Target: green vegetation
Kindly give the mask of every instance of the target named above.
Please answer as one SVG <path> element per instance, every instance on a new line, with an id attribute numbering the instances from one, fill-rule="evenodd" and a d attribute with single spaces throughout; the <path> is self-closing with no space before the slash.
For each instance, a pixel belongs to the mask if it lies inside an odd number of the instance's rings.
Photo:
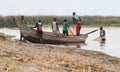
<path id="1" fill-rule="evenodd" d="M 101 26 L 114 27 L 120 27 L 120 17 L 112 16 L 81 16 L 82 22 L 82 26 L 85 27 L 97 27 Z M 26 25 L 30 26 L 34 26 L 36 22 L 40 19 L 42 20 L 44 28 L 45 27 L 51 27 L 52 22 L 54 18 L 55 17 L 57 18 L 59 24 L 62 25 L 64 19 L 68 19 L 67 20 L 70 25 L 73 25 L 72 16 L 30 16 L 25 16 Z M 17 25 L 13 22 L 14 20 L 13 21 L 13 16 L 6 16 L 4 17 L 0 16 L 0 27 L 17 27 Z M 19 18 L 20 21 L 20 16 L 15 16 L 15 17 Z"/>
<path id="2" fill-rule="evenodd" d="M 16 27 L 17 26 L 13 21 L 13 17 L 12 16 L 2 17 L 0 15 L 0 28 L 3 27 Z"/>

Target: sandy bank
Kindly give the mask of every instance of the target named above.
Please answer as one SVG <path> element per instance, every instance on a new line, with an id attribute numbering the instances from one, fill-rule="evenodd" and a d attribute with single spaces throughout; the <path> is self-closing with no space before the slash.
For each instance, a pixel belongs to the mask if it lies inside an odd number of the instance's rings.
<path id="1" fill-rule="evenodd" d="M 11 40 L 11 37 L 1 34 L 0 35 L 0 72 L 120 72 L 120 58 L 113 57 L 100 52 L 99 52 L 84 50 L 76 48 L 72 48 L 66 47 L 68 48 L 55 47 L 51 45 L 38 44 L 28 43 L 20 42 L 15 40 Z"/>

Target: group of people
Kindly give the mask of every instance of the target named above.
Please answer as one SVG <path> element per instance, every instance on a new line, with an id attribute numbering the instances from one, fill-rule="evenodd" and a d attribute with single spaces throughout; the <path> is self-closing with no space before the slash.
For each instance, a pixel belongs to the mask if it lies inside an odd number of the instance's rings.
<path id="1" fill-rule="evenodd" d="M 75 12 L 73 12 L 73 22 L 75 26 L 76 30 L 76 36 L 79 36 L 80 35 L 81 25 L 81 19 L 78 15 L 77 16 Z M 54 34 L 59 35 L 60 32 L 59 31 L 58 23 L 56 19 L 55 17 L 52 25 L 52 29 L 53 33 L 56 33 Z M 67 20 L 68 19 L 64 19 L 63 26 L 63 34 L 64 36 L 68 36 L 68 30 L 69 26 Z"/>
<path id="2" fill-rule="evenodd" d="M 80 35 L 81 25 L 81 19 L 78 15 L 77 16 L 75 12 L 73 12 L 73 22 L 76 28 L 76 35 L 79 36 Z M 42 27 L 42 23 L 40 19 L 39 20 L 36 24 L 35 27 L 31 27 L 33 28 L 37 28 L 37 33 L 39 37 L 40 42 L 42 43 L 42 32 L 43 34 Z M 61 34 L 60 33 L 57 20 L 55 17 L 52 24 L 52 32 L 57 35 Z M 68 36 L 68 30 L 69 26 L 67 20 L 68 19 L 64 19 L 63 26 L 63 35 L 66 36 L 64 35 Z M 21 17 L 22 21 L 20 22 L 24 22 L 24 17 Z"/>
<path id="3" fill-rule="evenodd" d="M 76 31 L 76 36 L 79 36 L 80 35 L 81 25 L 81 20 L 80 16 L 76 15 L 75 11 L 74 13 L 73 11 L 73 19 L 72 17 L 73 21 Z M 39 18 L 39 20 L 36 24 L 35 27 L 31 27 L 33 28 L 37 28 L 37 32 L 39 39 L 40 43 L 42 43 L 42 33 L 43 35 L 42 26 L 42 22 Z M 55 17 L 52 24 L 52 32 L 57 35 L 61 34 L 60 33 L 57 20 Z M 64 19 L 63 26 L 63 34 L 64 36 L 68 36 L 69 35 L 68 32 L 69 25 L 68 24 L 67 19 Z M 100 27 L 100 36 L 104 41 L 105 39 L 105 30 L 104 32 L 103 27 Z M 21 23 L 25 23 L 24 16 L 21 16 Z M 21 39 L 22 37 L 22 32 L 21 34 Z"/>

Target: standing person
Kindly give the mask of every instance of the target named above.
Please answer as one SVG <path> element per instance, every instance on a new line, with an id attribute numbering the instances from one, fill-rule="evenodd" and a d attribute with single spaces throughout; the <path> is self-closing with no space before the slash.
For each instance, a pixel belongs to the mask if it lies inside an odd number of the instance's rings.
<path id="1" fill-rule="evenodd" d="M 74 25 L 77 23 L 75 22 L 81 21 L 81 20 L 80 16 L 76 15 L 75 11 L 74 13 L 73 11 L 73 19 L 72 17 Z"/>
<path id="2" fill-rule="evenodd" d="M 58 23 L 55 17 L 54 20 L 52 24 L 52 28 L 53 34 L 54 32 L 57 36 L 60 32 L 59 31 L 58 25 Z"/>
<path id="3" fill-rule="evenodd" d="M 105 46 L 105 40 L 106 42 L 105 36 L 106 34 L 104 29 L 103 31 L 103 27 L 100 27 L 100 35 L 98 39 L 96 40 L 100 42 L 100 45 L 101 47 Z"/>
<path id="4" fill-rule="evenodd" d="M 76 36 L 79 36 L 80 35 L 81 25 L 81 20 L 80 16 L 76 15 L 75 11 L 74 13 L 73 11 L 73 22 L 75 26 L 76 30 Z"/>
<path id="5" fill-rule="evenodd" d="M 104 29 L 103 31 L 103 27 L 100 27 L 100 38 L 102 38 L 102 42 L 103 41 L 107 40 L 105 38 L 105 34 L 106 34 Z"/>
<path id="6" fill-rule="evenodd" d="M 25 40 L 21 31 L 20 32 L 20 41 L 25 41 Z M 24 24 L 25 24 L 25 21 L 24 16 L 21 16 L 21 23 Z"/>
<path id="7" fill-rule="evenodd" d="M 39 18 L 39 22 L 36 23 L 35 27 L 32 28 L 37 28 L 37 33 L 39 38 L 39 42 L 42 43 L 42 36 L 43 32 L 42 29 L 42 23 L 40 19 Z"/>
<path id="8" fill-rule="evenodd" d="M 63 33 L 64 37 L 66 34 L 68 37 L 68 27 L 69 27 L 66 19 L 65 18 L 63 25 Z"/>

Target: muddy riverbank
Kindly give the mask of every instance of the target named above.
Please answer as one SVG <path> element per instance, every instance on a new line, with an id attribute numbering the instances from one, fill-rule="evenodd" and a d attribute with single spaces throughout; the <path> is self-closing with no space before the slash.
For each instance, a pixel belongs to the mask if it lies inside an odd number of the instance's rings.
<path id="1" fill-rule="evenodd" d="M 79 49 L 76 47 L 66 47 L 66 48 L 54 46 L 46 44 L 41 44 L 27 43 L 21 42 L 17 40 L 13 40 L 12 37 L 14 36 L 3 35 L 5 34 L 0 34 L 0 72 L 120 72 L 120 58 L 110 56 L 106 54 L 99 52 L 87 50 Z"/>

